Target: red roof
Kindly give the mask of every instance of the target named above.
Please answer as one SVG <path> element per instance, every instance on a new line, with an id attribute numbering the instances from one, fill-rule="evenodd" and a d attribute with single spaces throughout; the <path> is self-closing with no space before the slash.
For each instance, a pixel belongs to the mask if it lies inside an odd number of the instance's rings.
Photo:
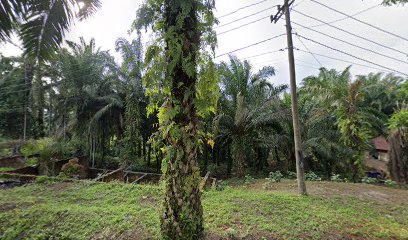
<path id="1" fill-rule="evenodd" d="M 373 139 L 373 143 L 375 147 L 377 150 L 388 151 L 390 150 L 390 146 L 388 142 L 383 136 L 379 136 L 379 137 Z"/>

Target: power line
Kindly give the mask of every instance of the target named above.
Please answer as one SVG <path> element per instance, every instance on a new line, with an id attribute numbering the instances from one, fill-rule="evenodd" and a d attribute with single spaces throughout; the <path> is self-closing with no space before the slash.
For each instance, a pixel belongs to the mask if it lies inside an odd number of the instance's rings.
<path id="1" fill-rule="evenodd" d="M 217 18 L 219 19 L 233 14 L 239 11 L 253 6 L 258 5 L 264 2 L 269 1 L 267 0 L 263 0 L 261 1 L 260 1 L 256 3 L 251 4 L 237 9 L 231 12 L 226 14 L 219 17 Z"/>
<path id="2" fill-rule="evenodd" d="M 321 63 L 316 57 L 310 50 L 306 45 L 297 34 L 294 35 L 296 35 L 298 39 L 305 48 L 312 56 L 321 67 L 323 67 L 323 65 Z"/>
<path id="3" fill-rule="evenodd" d="M 373 62 L 359 57 L 355 56 L 351 54 L 335 48 L 331 47 L 327 45 L 311 39 L 306 37 L 300 36 L 302 35 L 296 34 L 300 37 L 304 39 L 315 43 L 330 49 L 352 57 L 365 62 L 387 69 L 393 72 L 396 72 L 402 74 L 406 76 L 408 76 L 408 74 L 404 73 L 394 69 L 390 68 L 387 67 Z"/>
<path id="4" fill-rule="evenodd" d="M 361 23 L 371 27 L 380 31 L 388 34 L 406 41 L 408 41 L 408 39 L 397 34 L 393 33 L 381 28 L 369 23 L 356 18 L 352 16 L 342 12 L 324 4 L 319 2 L 315 0 L 309 0 L 315 3 L 320 5 L 333 11 L 348 17 L 349 18 L 350 18 Z"/>
<path id="5" fill-rule="evenodd" d="M 369 11 L 382 5 L 383 4 L 377 4 L 368 8 L 355 13 L 350 16 L 356 16 Z M 350 17 L 344 17 L 342 18 L 341 18 L 328 22 L 330 24 L 336 23 L 347 19 Z M 322 23 L 324 24 L 319 24 L 310 26 L 308 27 L 313 28 L 327 25 L 327 23 Z"/>
<path id="6" fill-rule="evenodd" d="M 295 58 L 295 62 L 298 61 L 296 62 L 300 62 L 308 65 L 312 67 L 316 67 L 314 68 L 318 67 L 316 66 L 312 63 L 298 59 L 299 58 Z"/>
<path id="7" fill-rule="evenodd" d="M 346 60 L 325 55 L 313 52 L 314 55 L 324 57 L 330 59 L 339 61 L 352 64 L 355 65 L 364 67 L 372 69 L 377 69 L 375 70 L 383 71 L 391 73 L 393 72 L 389 71 L 383 69 L 370 66 L 358 63 L 351 61 Z M 307 51 L 295 48 L 295 50 L 300 51 L 306 53 L 310 53 Z"/>
<path id="8" fill-rule="evenodd" d="M 314 69 L 319 70 L 319 68 L 311 66 L 303 65 L 304 64 L 295 63 L 296 66 L 304 67 Z"/>
<path id="9" fill-rule="evenodd" d="M 292 11 L 293 11 L 299 14 L 317 21 L 325 24 L 340 31 L 344 32 L 353 36 L 367 41 L 387 49 L 392 50 L 399 53 L 403 54 L 405 56 L 408 54 L 399 50 L 392 48 L 380 43 L 376 42 L 372 40 L 358 35 L 333 25 L 323 21 L 316 18 L 293 9 Z"/>
<path id="10" fill-rule="evenodd" d="M 270 17 L 268 16 L 264 17 L 263 17 L 253 21 L 249 22 L 245 24 L 243 24 L 237 27 L 227 30 L 217 34 L 218 36 L 224 34 L 235 30 L 249 25 L 260 21 L 264 19 L 266 19 Z"/>
<path id="11" fill-rule="evenodd" d="M 381 56 L 397 61 L 407 64 L 408 64 L 408 62 L 395 58 L 391 56 L 380 53 L 372 50 L 355 44 L 338 38 L 328 34 L 322 32 L 308 27 L 298 23 L 292 21 L 293 24 L 300 26 L 307 29 L 325 36 L 336 40 L 347 44 L 364 50 Z"/>
<path id="12" fill-rule="evenodd" d="M 215 58 L 219 58 L 219 57 L 233 53 L 253 46 L 258 45 L 265 42 L 275 39 L 282 36 L 286 35 L 284 32 L 283 34 L 277 35 L 273 37 L 263 40 L 259 42 L 254 43 L 238 49 L 236 49 L 232 51 L 216 56 Z"/>
<path id="13" fill-rule="evenodd" d="M 281 49 L 274 51 L 267 52 L 255 55 L 249 56 L 250 57 L 241 58 L 241 60 L 250 59 L 248 58 L 253 58 L 269 54 L 275 53 L 280 51 L 284 51 L 283 47 L 282 49 Z"/>
<path id="14" fill-rule="evenodd" d="M 257 15 L 260 13 L 262 13 L 268 11 L 273 8 L 277 6 L 276 5 L 274 6 L 273 6 L 269 8 L 264 9 L 255 13 L 242 17 L 229 22 L 215 27 L 214 29 L 217 29 L 231 24 L 247 18 Z"/>

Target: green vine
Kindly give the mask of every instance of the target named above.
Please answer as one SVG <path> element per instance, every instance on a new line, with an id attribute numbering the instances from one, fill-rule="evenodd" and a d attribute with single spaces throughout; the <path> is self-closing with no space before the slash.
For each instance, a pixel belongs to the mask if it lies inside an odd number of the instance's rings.
<path id="1" fill-rule="evenodd" d="M 203 0 L 147 0 L 138 12 L 138 18 L 133 25 L 135 29 L 151 29 L 154 39 L 146 51 L 145 60 L 146 71 L 143 81 L 151 103 L 148 107 L 148 114 L 158 113 L 160 135 L 166 145 L 162 150 L 165 154 L 162 170 L 164 171 L 165 193 L 161 223 L 162 235 L 164 239 L 201 239 L 203 235 L 203 214 L 199 184 L 201 180 L 197 159 L 197 154 L 200 142 L 200 135 L 206 135 L 200 128 L 200 120 L 211 113 L 215 113 L 219 92 L 215 65 L 212 60 L 216 44 L 216 34 L 211 27 L 217 22 L 212 11 L 215 5 L 215 1 Z"/>

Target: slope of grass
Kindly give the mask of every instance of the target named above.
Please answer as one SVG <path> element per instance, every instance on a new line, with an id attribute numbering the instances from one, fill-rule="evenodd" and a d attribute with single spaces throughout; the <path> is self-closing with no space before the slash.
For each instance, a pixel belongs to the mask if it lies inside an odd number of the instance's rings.
<path id="1" fill-rule="evenodd" d="M 408 204 L 391 202 L 387 203 L 360 199 L 354 196 L 334 195 L 327 196 L 316 194 L 306 197 L 301 197 L 285 191 L 265 191 L 252 186 L 227 188 L 223 191 L 211 191 L 203 193 L 203 202 L 206 224 L 207 239 L 215 239 L 231 237 L 250 239 L 393 239 L 408 239 Z M 62 182 L 56 183 L 32 184 L 22 187 L 0 191 L 0 239 L 158 239 L 160 222 L 159 217 L 161 190 L 159 186 L 137 185 L 114 183 L 77 182 L 75 183 Z M 337 184 L 344 188 L 348 188 L 348 184 Z M 406 194 L 405 190 L 394 190 Z"/>

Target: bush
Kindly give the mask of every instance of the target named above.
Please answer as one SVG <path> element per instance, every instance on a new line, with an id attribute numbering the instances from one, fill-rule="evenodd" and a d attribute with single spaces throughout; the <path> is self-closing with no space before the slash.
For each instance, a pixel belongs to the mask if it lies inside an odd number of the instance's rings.
<path id="1" fill-rule="evenodd" d="M 297 179 L 297 175 L 296 172 L 288 171 L 287 174 L 286 173 L 288 179 Z"/>
<path id="2" fill-rule="evenodd" d="M 387 186 L 394 187 L 398 185 L 397 182 L 394 181 L 389 179 L 386 179 L 384 182 L 385 185 Z"/>
<path id="3" fill-rule="evenodd" d="M 331 181 L 336 182 L 345 182 L 346 179 L 340 178 L 342 177 L 338 174 L 333 174 L 330 178 Z"/>
<path id="4" fill-rule="evenodd" d="M 249 185 L 255 183 L 256 180 L 251 175 L 247 174 L 245 177 L 244 181 L 244 185 Z"/>
<path id="5" fill-rule="evenodd" d="M 274 172 L 270 172 L 269 174 L 269 178 L 266 178 L 267 181 L 263 184 L 263 188 L 266 189 L 272 189 L 274 184 L 275 183 L 280 182 L 283 177 L 283 175 L 280 171 L 276 171 Z"/>
<path id="6" fill-rule="evenodd" d="M 215 186 L 215 190 L 219 191 L 223 191 L 227 186 L 226 182 L 221 180 L 220 180 L 218 181 L 217 181 Z"/>
<path id="7" fill-rule="evenodd" d="M 36 183 L 41 184 L 47 184 L 51 183 L 62 182 L 63 180 L 62 178 L 56 177 L 40 176 L 39 175 L 36 179 Z"/>
<path id="8" fill-rule="evenodd" d="M 276 171 L 274 172 L 270 172 L 269 174 L 269 178 L 265 178 L 269 181 L 274 182 L 280 182 L 283 177 L 283 175 L 280 171 Z"/>
<path id="9" fill-rule="evenodd" d="M 362 183 L 371 184 L 378 183 L 378 182 L 377 178 L 365 177 L 364 176 L 361 180 Z"/>
<path id="10" fill-rule="evenodd" d="M 305 180 L 308 181 L 321 181 L 321 179 L 318 175 L 311 171 L 310 171 L 306 173 L 305 176 Z"/>

